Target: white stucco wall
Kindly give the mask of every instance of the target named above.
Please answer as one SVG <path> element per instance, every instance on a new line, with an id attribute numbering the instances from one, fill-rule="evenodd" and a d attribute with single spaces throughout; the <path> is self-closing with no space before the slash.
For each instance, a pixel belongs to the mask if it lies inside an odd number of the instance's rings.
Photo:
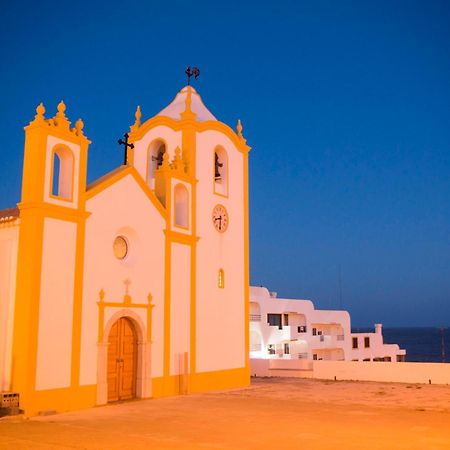
<path id="1" fill-rule="evenodd" d="M 129 291 L 133 303 L 146 303 L 149 292 L 153 297 L 152 351 L 152 377 L 162 376 L 163 371 L 164 313 L 164 234 L 165 222 L 161 215 L 135 180 L 132 175 L 128 175 L 87 201 L 86 208 L 91 213 L 86 222 L 84 285 L 83 294 L 81 354 L 80 381 L 82 385 L 97 383 L 98 310 L 99 292 L 102 288 L 105 293 L 104 302 L 118 302 L 117 308 L 123 308 L 123 299 L 126 291 L 125 280 L 130 280 Z M 113 241 L 118 234 L 124 236 L 129 243 L 129 253 L 124 260 L 117 259 L 113 252 Z M 105 308 L 105 319 L 115 312 L 116 308 Z M 142 316 L 142 320 L 146 325 L 146 317 L 141 309 L 136 308 L 135 312 Z"/>
<path id="2" fill-rule="evenodd" d="M 16 273 L 17 265 L 18 237 L 18 221 L 11 223 L 0 225 L 0 391 L 6 391 L 10 390 L 11 376 L 12 352 L 12 341 L 14 317 Z"/>
<path id="3" fill-rule="evenodd" d="M 392 361 L 396 361 L 396 356 L 405 354 L 404 350 L 399 349 L 398 345 L 384 345 L 380 324 L 378 333 L 363 333 L 359 334 L 351 333 L 350 315 L 347 311 L 325 310 L 316 310 L 312 302 L 308 300 L 283 299 L 271 296 L 268 290 L 262 287 L 250 287 L 251 312 L 250 323 L 250 332 L 256 341 L 256 332 L 261 336 L 261 349 L 257 351 L 251 351 L 251 358 L 301 358 L 313 359 L 315 354 L 318 360 L 346 360 L 371 358 L 391 357 Z M 289 323 L 286 327 L 282 316 L 283 324 L 280 330 L 277 326 L 269 326 L 267 317 L 269 313 L 276 314 L 288 314 Z M 298 332 L 298 324 L 294 320 L 298 314 L 303 315 L 306 332 Z M 358 349 L 352 349 L 352 337 L 358 337 Z M 270 355 L 267 350 L 269 345 L 273 345 L 276 350 L 276 355 Z M 370 337 L 370 347 L 364 348 L 364 337 Z M 285 343 L 289 344 L 290 354 L 284 354 L 283 347 Z M 259 310 L 260 320 L 255 315 Z M 315 327 L 316 335 L 312 334 Z"/>
<path id="4" fill-rule="evenodd" d="M 197 185 L 197 234 L 200 238 L 197 247 L 197 359 L 196 363 L 198 372 L 244 367 L 246 350 L 245 346 L 244 279 L 244 252 L 243 155 L 235 149 L 229 138 L 219 132 L 210 130 L 197 134 L 196 176 L 199 181 Z M 218 144 L 226 150 L 228 157 L 228 171 L 229 193 L 228 198 L 214 193 L 214 150 Z M 226 232 L 218 233 L 212 223 L 212 210 L 217 203 L 226 207 L 229 218 L 229 225 Z M 225 272 L 225 289 L 218 288 L 218 272 L 221 267 Z"/>
<path id="5" fill-rule="evenodd" d="M 190 246 L 173 243 L 171 253 L 171 294 L 170 307 L 171 311 L 170 326 L 170 350 L 171 354 L 170 363 L 170 375 L 176 375 L 180 374 L 180 357 L 182 359 L 184 352 L 190 352 L 190 294 L 191 282 L 190 261 L 191 255 Z"/>
<path id="6" fill-rule="evenodd" d="M 45 218 L 44 222 L 43 245 L 39 315 L 37 360 L 36 375 L 36 390 L 61 388 L 70 386 L 71 368 L 72 340 L 74 281 L 77 224 L 49 218 Z"/>

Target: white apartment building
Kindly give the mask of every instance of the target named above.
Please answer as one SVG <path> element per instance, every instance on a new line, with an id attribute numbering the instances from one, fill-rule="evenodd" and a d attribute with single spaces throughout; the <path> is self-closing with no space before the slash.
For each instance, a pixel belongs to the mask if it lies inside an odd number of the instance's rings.
<path id="1" fill-rule="evenodd" d="M 382 324 L 375 324 L 375 331 L 371 333 L 352 333 L 350 316 L 347 311 L 324 310 L 315 309 L 312 301 L 306 300 L 285 299 L 277 298 L 276 293 L 270 292 L 264 287 L 250 287 L 250 358 L 255 359 L 269 359 L 274 358 L 316 360 L 369 361 L 404 361 L 406 352 L 396 344 L 383 344 Z"/>

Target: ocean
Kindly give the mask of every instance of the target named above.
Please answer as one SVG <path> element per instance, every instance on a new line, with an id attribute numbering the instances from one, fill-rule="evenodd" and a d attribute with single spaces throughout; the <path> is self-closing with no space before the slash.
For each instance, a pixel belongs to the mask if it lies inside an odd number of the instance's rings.
<path id="1" fill-rule="evenodd" d="M 384 343 L 389 344 L 398 344 L 401 348 L 406 349 L 406 361 L 413 362 L 443 362 L 442 353 L 442 336 L 441 329 L 437 327 L 401 327 L 393 328 L 383 327 L 383 333 Z M 450 327 L 444 328 L 444 340 L 445 362 L 450 363 Z M 351 332 L 373 332 L 373 328 L 354 328 Z"/>

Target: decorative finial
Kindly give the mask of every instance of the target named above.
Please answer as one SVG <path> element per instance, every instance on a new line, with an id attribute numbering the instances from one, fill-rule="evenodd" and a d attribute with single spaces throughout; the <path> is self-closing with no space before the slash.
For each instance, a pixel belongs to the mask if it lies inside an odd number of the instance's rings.
<path id="1" fill-rule="evenodd" d="M 57 109 L 58 113 L 57 111 L 56 117 L 65 117 L 65 114 L 66 106 L 63 100 L 58 104 Z"/>
<path id="2" fill-rule="evenodd" d="M 152 295 L 150 292 L 147 297 L 148 303 L 151 304 L 152 300 Z M 152 308 L 154 305 L 151 305 Z"/>
<path id="3" fill-rule="evenodd" d="M 45 108 L 42 102 L 36 107 L 36 113 L 37 113 L 35 117 L 36 120 L 44 119 Z"/>
<path id="4" fill-rule="evenodd" d="M 159 168 L 159 170 L 165 170 L 170 169 L 170 165 L 168 152 L 167 151 L 163 153 L 163 158 L 162 163 Z"/>
<path id="5" fill-rule="evenodd" d="M 238 119 L 237 128 L 236 126 L 238 136 L 241 137 L 243 137 L 242 134 L 243 127 L 240 119 Z"/>
<path id="6" fill-rule="evenodd" d="M 138 104 L 135 114 L 135 123 L 130 127 L 130 131 L 132 132 L 137 130 L 141 125 L 141 118 L 142 116 L 140 107 Z"/>
<path id="7" fill-rule="evenodd" d="M 181 149 L 177 146 L 175 150 L 175 156 L 173 162 L 173 168 L 178 171 L 183 172 L 184 172 L 185 168 L 185 164 L 182 158 L 182 154 Z"/>
<path id="8" fill-rule="evenodd" d="M 244 137 L 242 133 L 243 127 L 240 119 L 239 118 L 236 129 L 237 131 L 238 137 L 245 143 L 246 143 L 246 139 Z"/>
<path id="9" fill-rule="evenodd" d="M 44 108 L 42 101 L 36 108 L 36 114 L 34 118 L 35 119 L 31 121 L 30 124 L 43 123 L 45 120 L 45 115 L 44 117 L 45 110 L 45 106 Z"/>
<path id="10" fill-rule="evenodd" d="M 138 105 L 135 114 L 136 124 L 140 125 L 141 123 L 141 119 L 142 115 L 141 112 L 140 105 Z"/>
<path id="11" fill-rule="evenodd" d="M 103 300 L 105 296 L 105 292 L 102 288 L 99 292 L 99 297 L 100 301 L 104 301 Z"/>
<path id="12" fill-rule="evenodd" d="M 76 134 L 79 136 L 83 136 L 83 131 L 82 131 L 84 127 L 84 123 L 80 117 L 75 124 Z"/>
<path id="13" fill-rule="evenodd" d="M 192 98 L 192 89 L 189 85 L 187 88 L 185 103 L 185 111 L 180 114 L 182 119 L 193 120 L 195 120 L 196 114 L 191 110 Z"/>
<path id="14" fill-rule="evenodd" d="M 66 106 L 62 100 L 58 105 L 57 108 L 57 113 L 53 119 L 53 124 L 56 126 L 61 127 L 67 129 L 69 129 L 70 125 L 70 122 L 65 115 Z"/>

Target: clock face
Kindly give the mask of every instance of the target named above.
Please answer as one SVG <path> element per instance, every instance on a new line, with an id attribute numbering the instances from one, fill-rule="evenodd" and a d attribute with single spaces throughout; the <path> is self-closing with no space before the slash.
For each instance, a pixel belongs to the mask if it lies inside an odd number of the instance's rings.
<path id="1" fill-rule="evenodd" d="M 128 246 L 127 242 L 125 238 L 121 236 L 117 236 L 114 241 L 113 246 L 114 255 L 119 259 L 124 259 L 126 256 L 128 252 Z"/>
<path id="2" fill-rule="evenodd" d="M 221 233 L 225 232 L 228 226 L 229 220 L 228 214 L 227 211 L 223 205 L 219 204 L 215 206 L 213 210 L 212 215 L 213 224 L 217 231 Z"/>

